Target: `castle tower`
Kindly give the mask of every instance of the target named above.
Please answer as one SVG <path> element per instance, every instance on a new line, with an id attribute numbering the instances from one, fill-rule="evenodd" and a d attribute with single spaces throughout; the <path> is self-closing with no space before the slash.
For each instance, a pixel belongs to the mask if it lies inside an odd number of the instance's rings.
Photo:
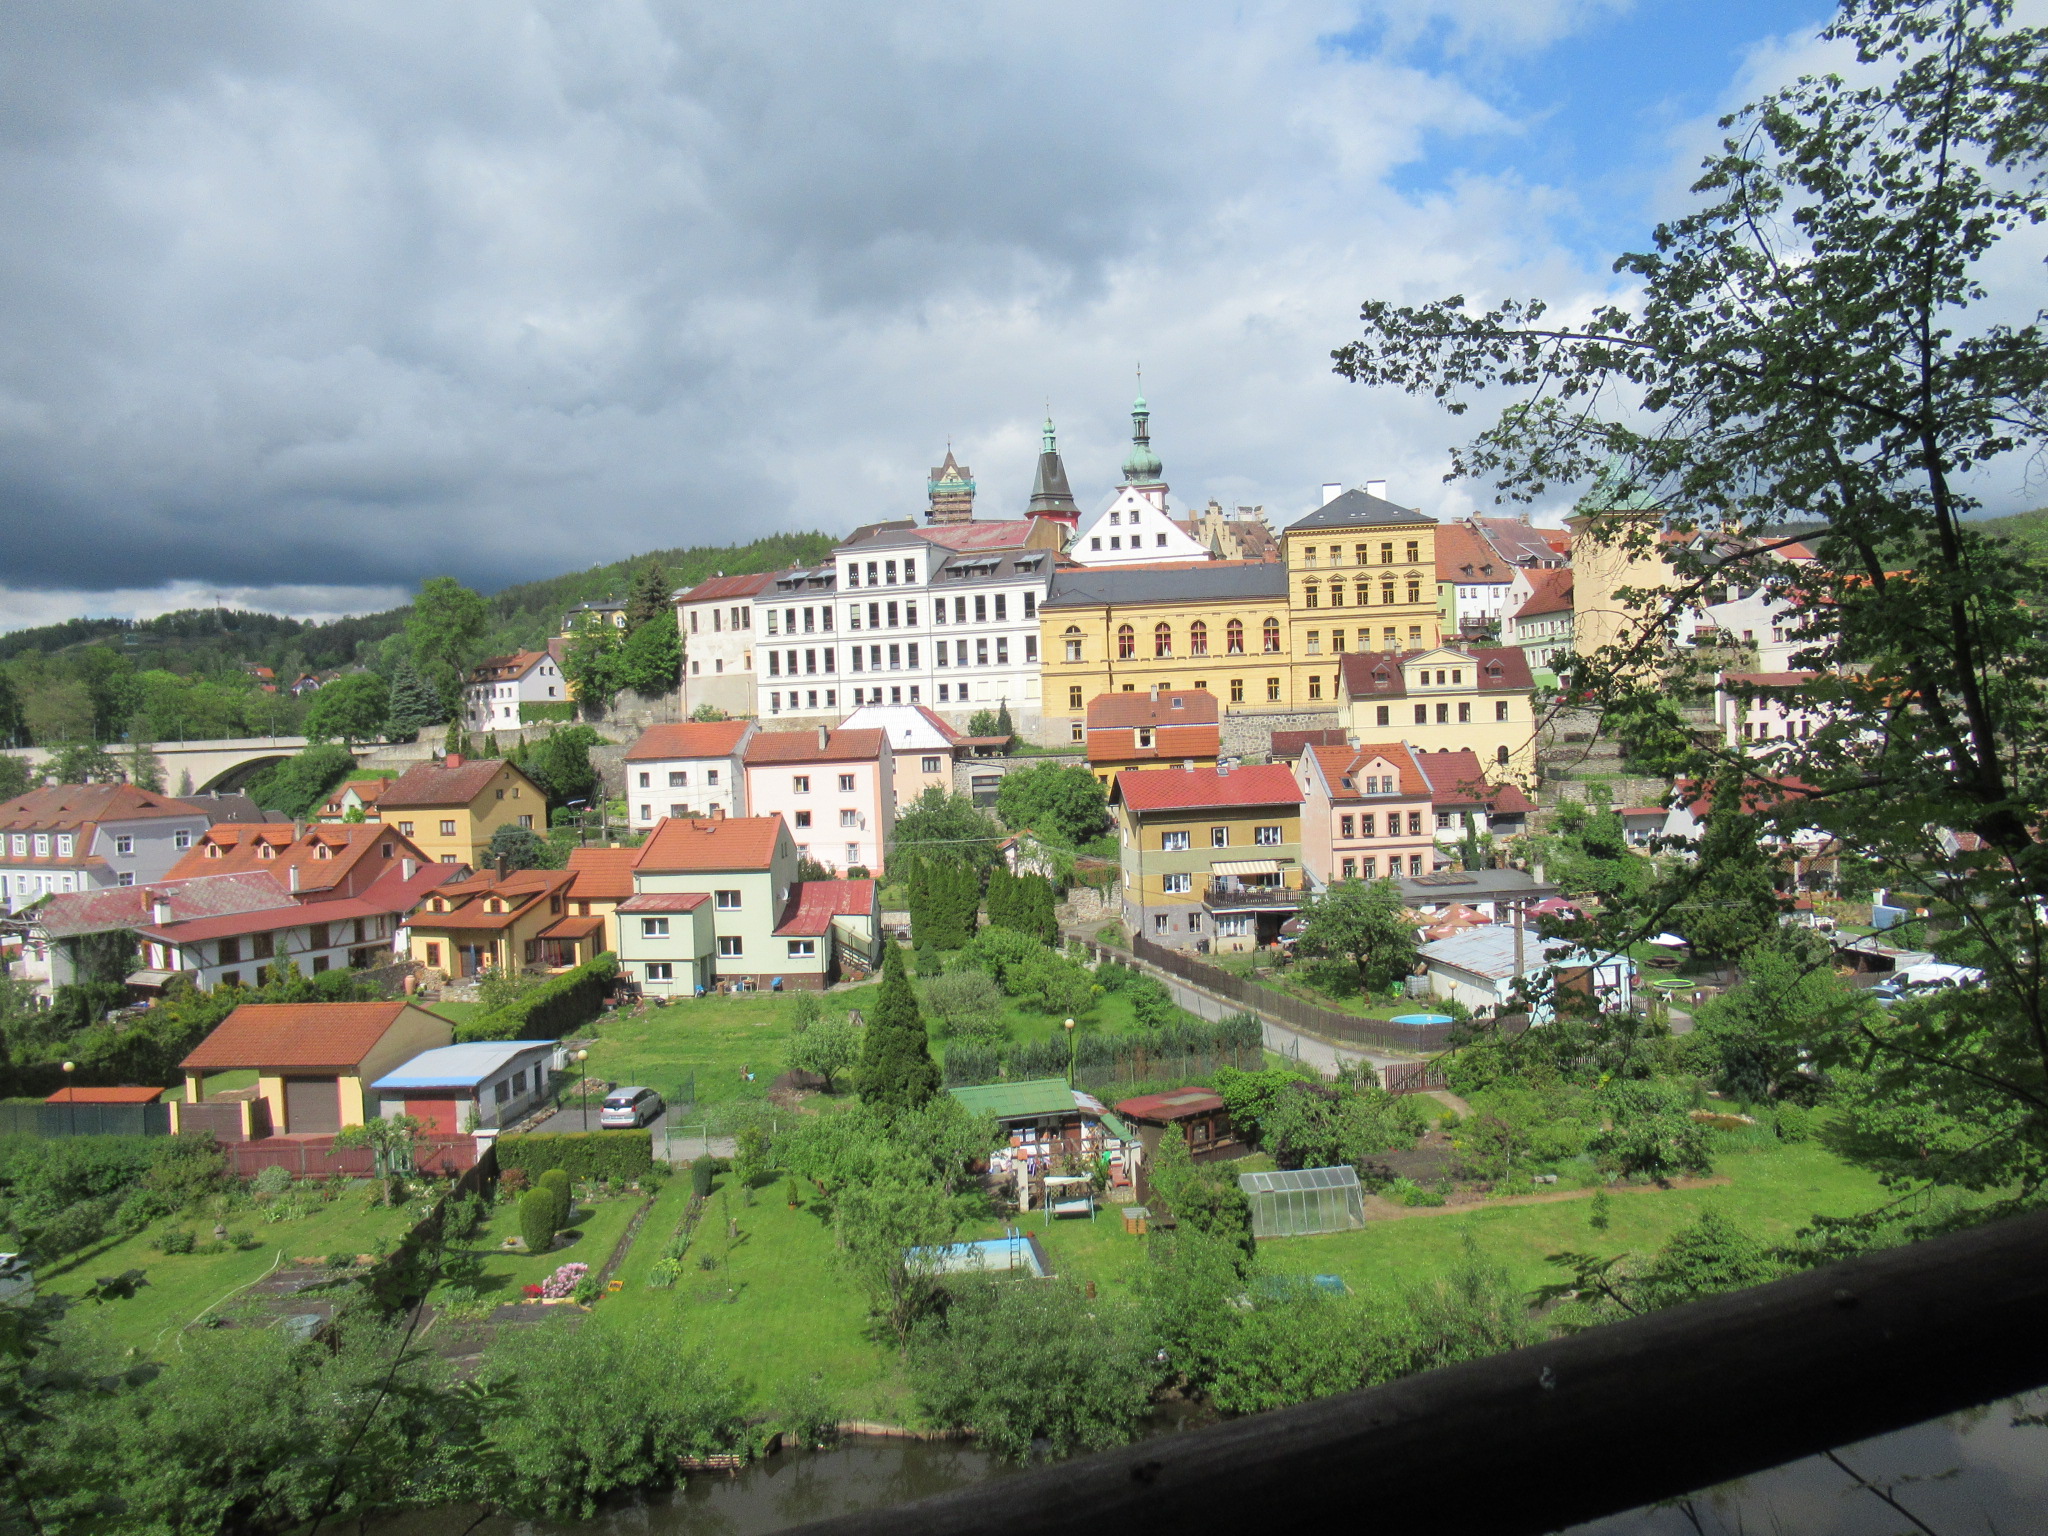
<path id="1" fill-rule="evenodd" d="M 1079 513 L 1057 445 L 1054 425 L 1049 415 L 1043 426 L 1042 448 L 1026 516 L 1052 518 L 1072 526 L 1078 521 Z"/>
<path id="2" fill-rule="evenodd" d="M 970 468 L 958 463 L 949 445 L 944 462 L 929 471 L 927 521 L 936 525 L 972 522 L 975 485 Z"/>

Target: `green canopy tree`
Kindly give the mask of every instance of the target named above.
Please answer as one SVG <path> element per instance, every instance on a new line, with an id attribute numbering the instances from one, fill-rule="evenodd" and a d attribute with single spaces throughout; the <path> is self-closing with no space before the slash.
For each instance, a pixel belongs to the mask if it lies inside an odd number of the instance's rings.
<path id="1" fill-rule="evenodd" d="M 416 667 L 438 691 L 444 708 L 451 716 L 459 711 L 466 668 L 474 656 L 488 623 L 488 611 L 483 598 L 451 577 L 441 576 L 424 581 L 404 628 Z"/>
<path id="2" fill-rule="evenodd" d="M 900 809 L 892 835 L 890 860 L 927 858 L 958 860 L 981 872 L 997 863 L 1001 829 L 966 797 L 934 786 L 927 787 L 916 799 Z"/>
<path id="3" fill-rule="evenodd" d="M 1714 963 L 1733 961 L 1778 933 L 1786 901 L 1777 891 L 1778 862 L 1762 847 L 1759 820 L 1743 811 L 1738 777 L 1728 773 L 1715 784 L 1709 810 L 1691 861 L 1679 864 L 1651 897 L 1663 923 L 1676 929 L 1688 941 L 1695 956 Z"/>
<path id="4" fill-rule="evenodd" d="M 888 1114 L 921 1108 L 940 1090 L 940 1070 L 930 1054 L 926 1028 L 898 944 L 886 944 L 880 993 L 868 1021 L 859 1072 L 859 1090 L 862 1103 Z"/>
<path id="5" fill-rule="evenodd" d="M 75 741 L 61 745 L 50 759 L 47 771 L 53 781 L 60 784 L 113 783 L 122 781 L 126 776 L 122 763 L 95 741 Z"/>
<path id="6" fill-rule="evenodd" d="M 1005 775 L 998 790 L 997 812 L 1011 829 L 1027 828 L 1073 846 L 1099 837 L 1110 825 L 1105 792 L 1099 780 L 1083 766 L 1043 764 Z"/>
<path id="7" fill-rule="evenodd" d="M 1385 987 L 1412 971 L 1417 945 L 1415 930 L 1406 920 L 1398 887 L 1388 878 L 1369 882 L 1343 881 L 1331 885 L 1321 895 L 1311 898 L 1302 911 L 1303 930 L 1296 945 L 1299 952 L 1348 960 L 1353 966 L 1360 986 L 1369 990 Z"/>
<path id="8" fill-rule="evenodd" d="M 676 629 L 673 601 L 674 586 L 664 565 L 657 559 L 651 559 L 635 575 L 629 595 L 625 615 L 627 632 L 630 636 L 648 624 L 663 621 L 672 630 Z"/>
<path id="9" fill-rule="evenodd" d="M 303 728 L 310 741 L 338 740 L 348 745 L 373 741 L 384 732 L 391 712 L 391 687 L 378 675 L 368 671 L 343 675 L 317 690 L 307 710 Z"/>
<path id="10" fill-rule="evenodd" d="M 645 696 L 654 697 L 674 690 L 679 686 L 682 655 L 681 638 L 671 610 L 629 632 L 613 660 L 614 674 L 620 686 Z"/>
<path id="11" fill-rule="evenodd" d="M 248 792 L 263 808 L 290 820 L 306 818 L 355 766 L 354 756 L 344 747 L 333 744 L 316 744 L 258 774 L 249 784 Z"/>

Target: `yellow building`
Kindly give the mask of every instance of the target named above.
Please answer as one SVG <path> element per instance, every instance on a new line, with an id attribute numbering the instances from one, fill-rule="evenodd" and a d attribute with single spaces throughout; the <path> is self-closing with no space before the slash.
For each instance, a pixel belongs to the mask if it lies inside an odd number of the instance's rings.
<path id="1" fill-rule="evenodd" d="M 1440 643 L 1442 624 L 1436 569 L 1436 520 L 1360 489 L 1336 496 L 1286 529 L 1281 539 L 1289 589 L 1288 645 L 1293 671 L 1290 704 L 1333 706 L 1341 686 L 1337 658 L 1354 651 L 1406 651 L 1432 649 Z"/>
<path id="2" fill-rule="evenodd" d="M 470 760 L 451 753 L 445 759 L 416 764 L 387 788 L 377 801 L 380 819 L 410 839 L 434 861 L 484 867 L 491 836 L 502 826 L 524 827 L 545 836 L 547 821 L 546 797 L 515 766 L 498 759 Z"/>
<path id="3" fill-rule="evenodd" d="M 212 1131 L 228 1140 L 279 1135 L 331 1134 L 377 1114 L 378 1098 L 367 1086 L 421 1053 L 453 1042 L 450 1021 L 403 1000 L 367 1003 L 242 1004 L 184 1059 L 185 1099 L 174 1113 L 173 1131 Z M 231 1071 L 254 1071 L 256 1091 L 234 1090 L 211 1102 L 205 1099 L 206 1079 Z"/>
<path id="4" fill-rule="evenodd" d="M 508 872 L 502 880 L 492 870 L 442 886 L 411 914 L 408 924 L 411 959 L 452 979 L 470 979 L 490 970 L 561 969 L 592 961 L 605 948 L 606 917 L 597 913 L 579 913 L 571 893 L 577 876 L 573 871 L 528 869 Z"/>
<path id="5" fill-rule="evenodd" d="M 1211 561 L 1059 570 L 1039 611 L 1047 741 L 1084 741 L 1086 702 L 1104 693 L 1190 687 L 1209 690 L 1230 714 L 1332 711 L 1341 692 L 1339 657 L 1355 650 L 1431 649 L 1441 641 L 1434 520 L 1362 491 L 1345 491 L 1283 532 L 1280 561 Z"/>
<path id="6" fill-rule="evenodd" d="M 1220 754 L 1220 709 L 1215 696 L 1199 689 L 1103 694 L 1088 703 L 1086 753 L 1089 767 L 1107 792 L 1119 772 L 1173 768 L 1214 767 Z"/>
<path id="7" fill-rule="evenodd" d="M 1242 951 L 1277 940 L 1281 926 L 1298 912 L 1306 894 L 1302 845 L 1302 792 L 1286 765 L 1268 764 L 1237 768 L 1168 769 L 1118 774 L 1109 799 L 1118 824 L 1124 921 L 1138 935 L 1156 944 L 1183 948 Z"/>
<path id="8" fill-rule="evenodd" d="M 1651 665 L 1660 664 L 1668 630 L 1657 607 L 1621 599 L 1623 589 L 1644 593 L 1678 587 L 1682 583 L 1667 559 L 1680 538 L 1666 530 L 1662 509 L 1648 493 L 1629 484 L 1617 461 L 1610 461 L 1567 523 L 1571 536 L 1573 650 L 1582 657 L 1618 643 L 1645 646 L 1644 661 Z"/>
<path id="9" fill-rule="evenodd" d="M 1214 562 L 1066 569 L 1056 572 L 1047 598 L 1039 605 L 1044 713 L 1048 720 L 1066 719 L 1070 742 L 1086 739 L 1088 701 L 1106 693 L 1183 689 L 1207 690 L 1229 709 L 1257 706 L 1282 707 L 1288 701 L 1291 672 L 1286 651 L 1286 570 L 1279 562 Z"/>
<path id="10" fill-rule="evenodd" d="M 1511 778 L 1527 786 L 1535 768 L 1535 725 L 1532 676 L 1525 654 L 1518 648 L 1469 648 L 1446 646 L 1409 654 L 1365 653 L 1344 657 L 1342 715 L 1347 733 L 1356 740 L 1403 740 L 1422 752 L 1472 751 L 1495 782 Z"/>

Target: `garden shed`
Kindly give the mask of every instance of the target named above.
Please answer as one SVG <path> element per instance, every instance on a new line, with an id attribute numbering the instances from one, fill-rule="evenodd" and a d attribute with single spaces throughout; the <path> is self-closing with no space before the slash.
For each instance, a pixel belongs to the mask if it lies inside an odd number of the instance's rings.
<path id="1" fill-rule="evenodd" d="M 1320 1234 L 1356 1229 L 1365 1224 L 1361 1185 L 1354 1167 L 1343 1166 L 1240 1174 L 1238 1183 L 1249 1200 L 1255 1239 Z"/>

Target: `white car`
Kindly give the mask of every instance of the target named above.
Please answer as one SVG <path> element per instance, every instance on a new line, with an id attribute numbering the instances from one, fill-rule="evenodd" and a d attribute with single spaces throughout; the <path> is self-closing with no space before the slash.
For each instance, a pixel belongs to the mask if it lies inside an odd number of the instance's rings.
<path id="1" fill-rule="evenodd" d="M 600 1125 L 604 1128 L 638 1129 L 659 1117 L 665 1109 L 664 1101 L 656 1091 L 647 1087 L 627 1086 L 614 1089 L 604 1099 L 600 1116 Z"/>

